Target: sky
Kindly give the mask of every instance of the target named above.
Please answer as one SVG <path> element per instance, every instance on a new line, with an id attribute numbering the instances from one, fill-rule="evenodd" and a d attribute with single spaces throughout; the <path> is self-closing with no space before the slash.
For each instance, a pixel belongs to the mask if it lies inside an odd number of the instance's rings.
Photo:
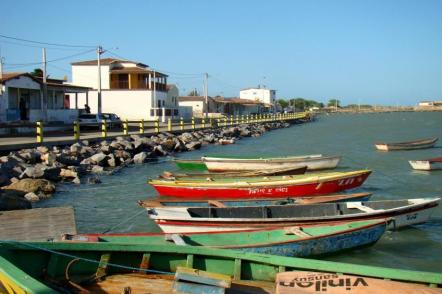
<path id="1" fill-rule="evenodd" d="M 345 104 L 415 105 L 420 100 L 442 100 L 442 0 L 369 0 L 253 1 L 245 0 L 129 1 L 52 1 L 7 1 L 1 2 L 0 35 L 48 43 L 56 43 L 85 47 L 65 47 L 32 43 L 0 37 L 0 53 L 4 60 L 4 71 L 32 71 L 42 59 L 41 46 L 47 47 L 48 73 L 55 78 L 70 77 L 70 62 L 96 59 L 95 47 L 100 44 L 106 51 L 102 57 L 118 57 L 142 62 L 169 75 L 169 83 L 177 84 L 183 96 L 194 88 L 203 91 L 203 73 L 209 73 L 209 95 L 239 96 L 239 89 L 261 85 L 277 90 L 277 98 L 301 97 L 326 102 L 333 97 Z"/>

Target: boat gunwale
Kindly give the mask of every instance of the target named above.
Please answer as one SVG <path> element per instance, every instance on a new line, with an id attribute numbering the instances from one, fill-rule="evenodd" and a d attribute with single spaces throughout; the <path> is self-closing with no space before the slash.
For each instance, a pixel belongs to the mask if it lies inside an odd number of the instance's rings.
<path id="1" fill-rule="evenodd" d="M 325 161 L 340 160 L 343 156 L 322 156 L 320 157 L 282 157 L 268 158 L 246 159 L 224 159 L 220 158 L 210 157 L 202 157 L 202 163 L 218 163 L 220 162 L 225 163 L 237 163 L 241 164 L 242 163 L 246 164 L 249 163 L 287 163 L 308 162 L 306 163 L 321 161 Z"/>
<path id="2" fill-rule="evenodd" d="M 425 145 L 434 143 L 438 141 L 438 137 L 432 137 L 430 138 L 412 141 L 396 142 L 389 143 L 387 142 L 377 142 L 373 143 L 376 145 L 393 146 L 405 147 L 408 145 L 417 146 L 421 145 Z"/>

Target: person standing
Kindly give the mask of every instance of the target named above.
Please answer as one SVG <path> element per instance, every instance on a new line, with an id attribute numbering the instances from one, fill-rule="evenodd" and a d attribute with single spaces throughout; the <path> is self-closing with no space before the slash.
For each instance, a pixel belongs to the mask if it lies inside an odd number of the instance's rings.
<path id="1" fill-rule="evenodd" d="M 21 120 L 27 120 L 27 107 L 25 99 L 22 97 L 21 96 L 19 103 L 20 119 Z"/>
<path id="2" fill-rule="evenodd" d="M 91 110 L 89 106 L 87 105 L 89 104 L 85 104 L 84 107 L 86 113 L 89 114 L 91 113 Z"/>

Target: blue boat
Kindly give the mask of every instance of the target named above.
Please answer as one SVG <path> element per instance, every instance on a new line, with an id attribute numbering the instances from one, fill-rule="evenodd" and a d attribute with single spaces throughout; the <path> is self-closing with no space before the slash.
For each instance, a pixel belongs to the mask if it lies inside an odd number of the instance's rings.
<path id="1" fill-rule="evenodd" d="M 167 246 L 172 244 L 181 245 L 201 246 L 213 248 L 232 249 L 246 252 L 261 253 L 293 257 L 304 257 L 324 255 L 359 247 L 371 245 L 378 241 L 385 231 L 387 226 L 387 220 L 366 220 L 351 222 L 309 226 L 296 226 L 280 228 L 223 232 L 171 234 L 145 233 L 119 234 L 92 234 L 68 236 L 64 239 L 83 242 L 108 242 L 122 244 L 162 245 Z"/>

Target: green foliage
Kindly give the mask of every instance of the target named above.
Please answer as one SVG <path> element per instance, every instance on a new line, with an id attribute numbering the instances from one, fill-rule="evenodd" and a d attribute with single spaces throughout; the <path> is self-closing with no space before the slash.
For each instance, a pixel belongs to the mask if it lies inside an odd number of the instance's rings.
<path id="1" fill-rule="evenodd" d="M 327 105 L 327 106 L 332 107 L 336 107 L 334 106 L 341 107 L 340 104 L 340 100 L 336 99 L 330 99 Z"/>
<path id="2" fill-rule="evenodd" d="M 301 98 L 293 98 L 289 100 L 289 102 L 290 106 L 294 106 L 297 112 L 298 110 L 300 111 L 307 110 L 310 108 L 314 107 L 323 108 L 324 106 L 324 104 L 320 102 L 314 101 L 316 100 L 312 100 Z"/>
<path id="3" fill-rule="evenodd" d="M 30 74 L 33 76 L 38 77 L 43 77 L 43 70 L 39 68 L 35 68 Z"/>
<path id="4" fill-rule="evenodd" d="M 196 90 L 198 89 L 195 89 L 191 90 L 188 94 L 188 96 L 200 96 L 198 91 Z"/>
<path id="5" fill-rule="evenodd" d="M 283 99 L 281 99 L 277 100 L 277 101 L 282 108 L 286 108 L 289 104 L 287 100 Z"/>

